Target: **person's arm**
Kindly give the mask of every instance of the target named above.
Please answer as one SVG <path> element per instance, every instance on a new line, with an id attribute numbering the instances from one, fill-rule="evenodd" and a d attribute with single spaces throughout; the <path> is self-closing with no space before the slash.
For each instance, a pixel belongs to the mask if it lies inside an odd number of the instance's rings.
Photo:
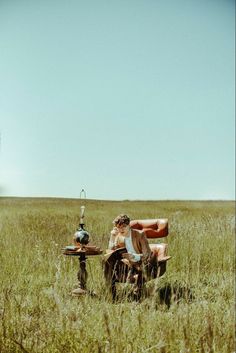
<path id="1" fill-rule="evenodd" d="M 113 250 L 115 249 L 116 245 L 116 238 L 118 234 L 118 229 L 115 227 L 114 227 L 111 232 L 110 234 L 110 238 L 108 246 L 108 249 Z"/>
<path id="2" fill-rule="evenodd" d="M 140 254 L 132 253 L 131 255 L 133 256 L 133 260 L 136 262 L 139 262 L 141 260 L 141 256 L 143 255 Z"/>
<path id="3" fill-rule="evenodd" d="M 141 261 L 142 255 L 143 254 L 129 253 L 126 253 L 122 254 L 122 257 L 130 261 L 130 263 L 136 263 Z"/>

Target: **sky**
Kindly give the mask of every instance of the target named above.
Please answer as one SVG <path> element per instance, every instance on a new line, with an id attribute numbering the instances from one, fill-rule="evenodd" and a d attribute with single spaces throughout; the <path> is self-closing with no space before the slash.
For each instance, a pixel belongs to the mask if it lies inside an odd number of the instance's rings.
<path id="1" fill-rule="evenodd" d="M 129 200 L 230 200 L 235 199 L 235 64 L 235 3 L 231 0 L 96 0 L 87 1 L 73 0 L 67 1 L 57 0 L 0 0 L 0 132 L 1 136 L 0 163 L 0 196 L 45 197 L 58 197 L 79 198 L 82 188 L 90 199 Z"/>

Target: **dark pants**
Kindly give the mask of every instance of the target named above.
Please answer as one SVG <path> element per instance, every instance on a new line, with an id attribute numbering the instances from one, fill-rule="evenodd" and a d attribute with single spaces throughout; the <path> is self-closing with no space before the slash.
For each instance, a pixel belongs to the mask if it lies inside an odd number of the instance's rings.
<path id="1" fill-rule="evenodd" d="M 149 280 L 157 277 L 158 264 L 156 255 L 152 254 L 148 261 L 143 264 L 140 262 L 130 264 L 129 267 L 122 262 L 122 253 L 126 252 L 126 249 L 120 249 L 120 251 L 114 252 L 108 260 L 104 264 L 104 273 L 107 284 L 110 289 L 111 289 L 113 300 L 116 298 L 116 282 L 128 282 L 134 284 L 133 294 L 134 292 L 135 299 L 139 300 L 141 296 L 144 283 Z"/>

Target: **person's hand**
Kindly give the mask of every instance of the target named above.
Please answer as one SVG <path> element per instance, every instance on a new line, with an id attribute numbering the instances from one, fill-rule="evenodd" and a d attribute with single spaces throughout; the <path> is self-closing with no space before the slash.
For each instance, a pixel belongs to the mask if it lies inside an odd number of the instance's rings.
<path id="1" fill-rule="evenodd" d="M 114 227 L 111 232 L 111 234 L 114 238 L 115 237 L 118 235 L 119 231 L 117 227 Z"/>
<path id="2" fill-rule="evenodd" d="M 130 262 L 134 262 L 135 258 L 134 255 L 133 255 L 129 253 L 126 253 L 122 254 L 122 257 L 130 261 Z"/>

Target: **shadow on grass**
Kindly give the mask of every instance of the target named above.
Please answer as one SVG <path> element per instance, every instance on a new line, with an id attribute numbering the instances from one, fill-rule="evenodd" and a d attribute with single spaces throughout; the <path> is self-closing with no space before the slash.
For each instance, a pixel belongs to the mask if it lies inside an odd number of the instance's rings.
<path id="1" fill-rule="evenodd" d="M 132 302 L 134 301 L 142 303 L 145 300 L 155 300 L 157 307 L 160 305 L 165 305 L 168 309 L 173 304 L 177 304 L 181 302 L 190 303 L 194 300 L 194 296 L 192 290 L 189 286 L 175 282 L 174 284 L 168 283 L 164 283 L 161 285 L 152 285 L 143 288 L 142 294 L 140 296 L 133 292 L 132 286 L 126 286 L 122 285 L 118 288 L 117 295 L 113 299 L 113 303 L 119 304 L 125 301 Z"/>
<path id="2" fill-rule="evenodd" d="M 103 287 L 102 291 L 95 292 L 92 290 L 87 290 L 85 295 L 74 295 L 77 297 L 89 297 L 95 299 L 99 301 L 111 301 L 115 304 L 119 304 L 125 302 L 137 302 L 141 303 L 147 300 L 154 300 L 157 307 L 160 305 L 165 305 L 168 309 L 173 304 L 177 304 L 181 302 L 190 303 L 194 300 L 194 296 L 192 290 L 188 285 L 181 283 L 176 282 L 174 283 L 162 283 L 162 284 L 153 282 L 148 284 L 148 286 L 144 286 L 142 291 L 139 296 L 133 290 L 134 286 L 123 283 L 118 283 L 117 288 L 116 294 L 112 299 L 112 296 L 108 289 Z"/>
<path id="3" fill-rule="evenodd" d="M 115 300 L 117 302 L 122 302 L 123 300 L 134 301 L 142 302 L 143 300 L 150 299 L 155 299 L 157 305 L 166 305 L 168 309 L 173 303 L 177 304 L 181 302 L 190 303 L 194 300 L 194 296 L 192 290 L 188 285 L 181 283 L 176 282 L 172 283 L 155 284 L 155 283 L 149 286 L 143 288 L 143 291 L 141 297 L 137 297 L 137 295 L 132 292 L 132 287 L 128 292 L 121 289 L 121 291 Z"/>
<path id="4" fill-rule="evenodd" d="M 157 290 L 156 294 L 158 298 L 160 304 L 165 304 L 168 308 L 174 303 L 178 303 L 183 300 L 188 303 L 192 302 L 194 298 L 192 291 L 188 286 L 176 283 L 174 284 L 166 284 L 159 288 Z"/>

